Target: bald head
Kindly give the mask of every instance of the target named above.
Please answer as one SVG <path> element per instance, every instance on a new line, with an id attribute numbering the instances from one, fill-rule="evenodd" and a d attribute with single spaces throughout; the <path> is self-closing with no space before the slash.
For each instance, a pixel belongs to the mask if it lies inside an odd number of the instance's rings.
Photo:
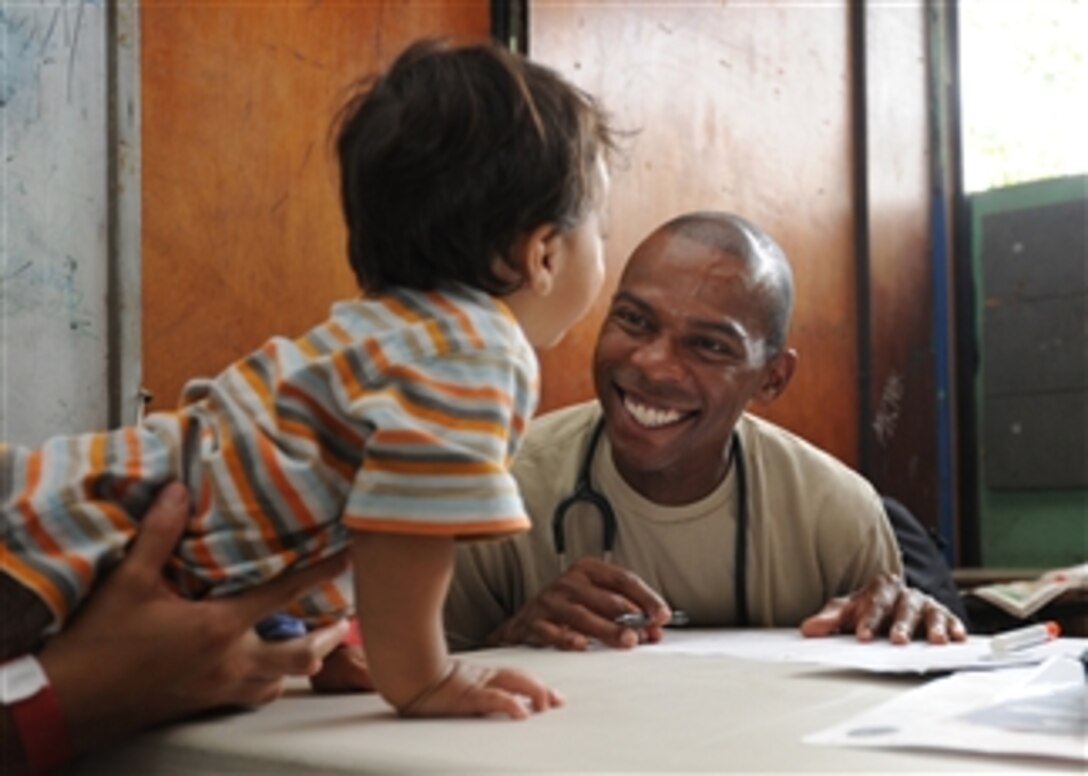
<path id="1" fill-rule="evenodd" d="M 683 214 L 665 223 L 657 231 L 677 235 L 738 258 L 744 263 L 753 287 L 763 300 L 767 342 L 771 354 L 777 353 L 784 347 L 792 310 L 793 290 L 792 272 L 787 257 L 775 241 L 763 230 L 746 220 L 734 214 L 716 211 L 701 211 Z"/>

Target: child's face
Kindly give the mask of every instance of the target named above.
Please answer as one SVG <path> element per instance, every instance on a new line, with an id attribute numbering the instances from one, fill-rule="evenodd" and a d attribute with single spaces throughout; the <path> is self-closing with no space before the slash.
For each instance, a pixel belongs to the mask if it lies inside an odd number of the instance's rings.
<path id="1" fill-rule="evenodd" d="M 596 167 L 596 202 L 592 210 L 577 227 L 561 235 L 563 261 L 556 267 L 554 288 L 548 302 L 549 327 L 554 333 L 543 345 L 555 344 L 569 328 L 586 314 L 601 290 L 605 274 L 603 241 L 606 231 L 607 208 L 610 189 L 610 178 L 603 159 L 598 159 Z"/>

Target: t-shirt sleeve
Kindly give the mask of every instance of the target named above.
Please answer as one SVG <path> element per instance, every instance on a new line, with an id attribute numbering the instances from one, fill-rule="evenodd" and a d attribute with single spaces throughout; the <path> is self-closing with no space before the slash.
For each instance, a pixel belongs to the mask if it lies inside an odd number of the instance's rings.
<path id="1" fill-rule="evenodd" d="M 890 573 L 899 575 L 903 573 L 896 540 L 878 495 L 867 487 L 864 493 L 855 498 L 855 507 L 849 512 L 853 517 L 852 541 L 839 536 L 838 556 L 842 561 L 832 583 L 833 595 L 846 595 L 862 588 L 880 573 Z"/>
<path id="2" fill-rule="evenodd" d="M 353 416 L 367 431 L 362 464 L 356 474 L 343 515 L 343 525 L 353 530 L 474 538 L 494 537 L 528 529 L 529 521 L 509 466 L 528 418 L 523 417 L 524 393 L 533 383 L 518 362 L 498 353 L 481 351 L 446 355 L 398 369 L 382 385 L 363 392 L 353 404 Z"/>

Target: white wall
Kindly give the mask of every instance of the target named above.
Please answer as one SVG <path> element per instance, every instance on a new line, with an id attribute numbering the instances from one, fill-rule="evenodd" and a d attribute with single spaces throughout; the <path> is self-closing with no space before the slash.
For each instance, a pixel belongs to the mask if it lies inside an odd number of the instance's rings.
<path id="1" fill-rule="evenodd" d="M 49 435 L 107 427 L 120 414 L 120 394 L 134 392 L 138 355 L 138 305 L 124 302 L 138 299 L 138 246 L 138 166 L 130 162 L 117 179 L 116 137 L 133 138 L 137 114 L 131 93 L 117 103 L 131 115 L 112 128 L 110 101 L 118 80 L 110 67 L 111 18 L 105 3 L 74 0 L 33 4 L 0 2 L 0 125 L 2 129 L 2 176 L 0 180 L 0 441 L 34 445 Z M 130 36 L 115 59 L 125 80 L 134 72 L 135 41 Z M 111 181 L 131 183 L 121 200 L 111 197 Z M 136 26 L 122 7 L 119 24 Z"/>

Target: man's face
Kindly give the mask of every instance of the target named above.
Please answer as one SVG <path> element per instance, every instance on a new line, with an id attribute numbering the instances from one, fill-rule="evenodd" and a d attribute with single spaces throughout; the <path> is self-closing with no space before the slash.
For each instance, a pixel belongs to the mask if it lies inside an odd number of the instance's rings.
<path id="1" fill-rule="evenodd" d="M 677 234 L 658 230 L 635 250 L 621 279 L 599 336 L 594 359 L 594 377 L 617 467 L 631 486 L 655 502 L 673 504 L 688 503 L 706 495 L 723 479 L 728 469 L 728 441 L 735 423 L 751 399 L 765 390 L 775 359 L 768 361 L 762 310 L 767 298 L 754 284 L 741 259 Z"/>

